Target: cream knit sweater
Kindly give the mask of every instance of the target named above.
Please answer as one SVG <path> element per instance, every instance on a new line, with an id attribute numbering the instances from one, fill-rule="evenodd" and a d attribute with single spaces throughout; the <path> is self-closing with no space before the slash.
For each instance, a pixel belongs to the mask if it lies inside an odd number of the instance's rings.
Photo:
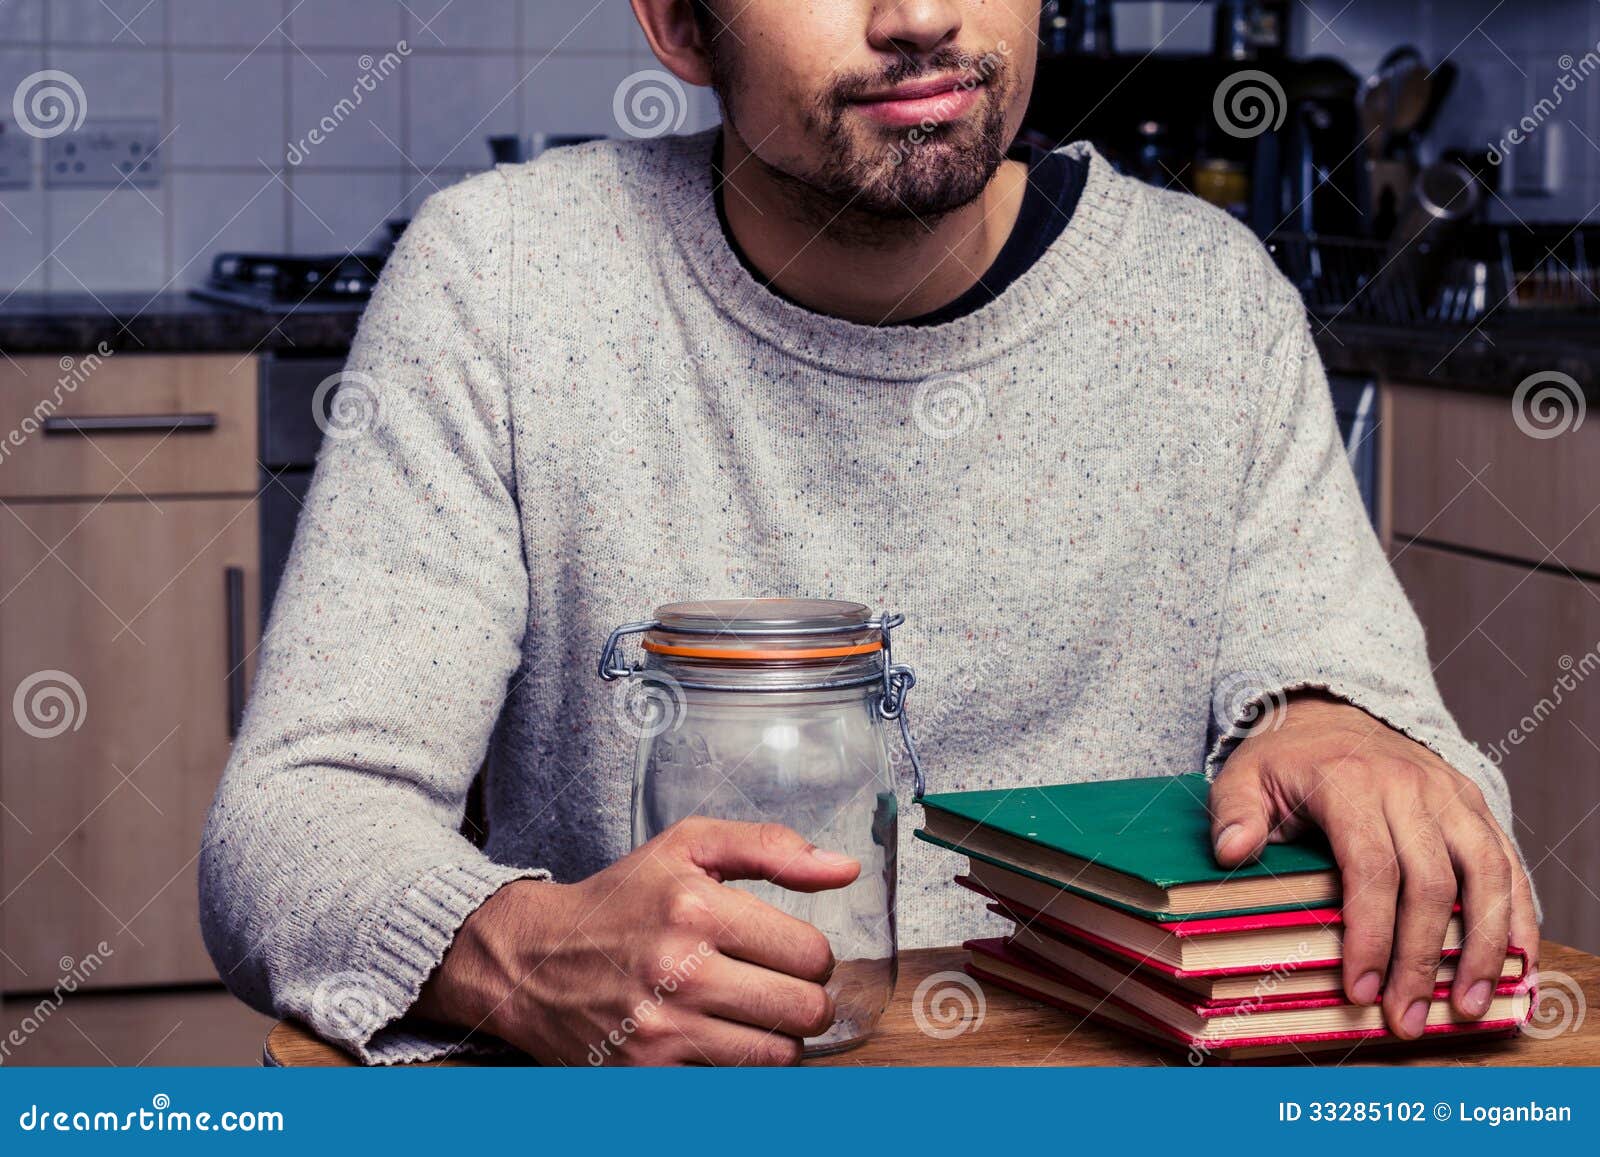
<path id="1" fill-rule="evenodd" d="M 402 240 L 367 311 L 261 655 L 252 701 L 209 820 L 201 866 L 204 932 L 222 977 L 253 1006 L 302 1020 L 375 1062 L 434 1056 L 460 1039 L 421 1034 L 403 1016 L 466 916 L 503 883 L 519 877 L 579 880 L 628 850 L 632 745 L 593 666 L 608 629 L 674 599 L 760 594 L 849 598 L 907 613 L 896 651 L 921 677 L 908 705 L 934 791 L 1196 770 L 1253 697 L 1324 685 L 1426 743 L 1478 782 L 1509 829 L 1506 785 L 1448 718 L 1431 679 L 1420 629 L 1369 527 L 1341 446 L 1300 300 L 1247 231 L 1198 201 L 1122 179 L 1097 155 L 1075 218 L 1049 252 L 993 304 L 944 326 L 870 328 L 809 313 L 769 293 L 747 274 L 719 231 L 710 182 L 711 135 L 567 149 L 470 180 L 429 200 Z M 952 859 L 908 837 L 919 816 L 902 779 L 900 926 L 903 946 L 951 944 L 986 927 L 979 905 L 950 883 Z M 459 835 L 467 789 L 488 755 L 486 850 Z"/>

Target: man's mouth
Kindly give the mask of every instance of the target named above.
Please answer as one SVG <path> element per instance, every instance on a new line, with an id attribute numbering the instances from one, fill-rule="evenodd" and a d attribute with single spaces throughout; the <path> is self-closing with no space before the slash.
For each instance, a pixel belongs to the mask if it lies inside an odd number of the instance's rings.
<path id="1" fill-rule="evenodd" d="M 925 78 L 870 92 L 854 98 L 850 103 L 876 122 L 891 128 L 910 128 L 916 126 L 935 126 L 961 119 L 977 104 L 984 79 L 971 73 L 955 73 L 933 78 Z"/>

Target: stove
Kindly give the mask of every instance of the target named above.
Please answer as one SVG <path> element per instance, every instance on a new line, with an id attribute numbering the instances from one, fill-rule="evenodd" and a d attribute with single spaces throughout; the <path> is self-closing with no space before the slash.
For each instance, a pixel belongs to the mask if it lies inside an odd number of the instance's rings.
<path id="1" fill-rule="evenodd" d="M 296 256 L 243 253 L 223 253 L 215 257 L 207 284 L 191 290 L 191 295 L 202 300 L 244 308 L 267 311 L 321 312 L 360 312 L 369 299 L 388 255 L 382 251 L 315 256 Z"/>

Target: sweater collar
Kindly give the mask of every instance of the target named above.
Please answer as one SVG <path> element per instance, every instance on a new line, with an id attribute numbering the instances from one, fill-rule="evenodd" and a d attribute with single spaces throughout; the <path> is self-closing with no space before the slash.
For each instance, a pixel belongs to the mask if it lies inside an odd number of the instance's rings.
<path id="1" fill-rule="evenodd" d="M 870 326 L 816 313 L 781 298 L 751 276 L 728 244 L 716 215 L 712 163 L 718 129 L 656 142 L 654 166 L 661 169 L 650 189 L 695 280 L 722 314 L 760 339 L 795 357 L 831 371 L 886 380 L 916 381 L 935 373 L 958 371 L 997 357 L 1043 325 L 1054 323 L 1095 284 L 1112 254 L 1125 241 L 1139 184 L 1116 173 L 1096 149 L 1082 141 L 1064 147 L 1072 154 L 1090 161 L 1087 183 L 1071 223 L 1045 254 L 994 301 L 950 323 L 932 326 Z"/>

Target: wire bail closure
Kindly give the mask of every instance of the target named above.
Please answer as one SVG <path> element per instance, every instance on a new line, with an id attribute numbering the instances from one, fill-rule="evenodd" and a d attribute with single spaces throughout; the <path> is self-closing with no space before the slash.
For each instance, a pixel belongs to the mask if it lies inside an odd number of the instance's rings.
<path id="1" fill-rule="evenodd" d="M 882 690 L 876 707 L 881 719 L 898 721 L 901 737 L 912 767 L 915 800 L 921 801 L 925 793 L 925 775 L 905 711 L 906 696 L 916 683 L 915 671 L 908 665 L 893 663 L 891 631 L 905 622 L 905 616 L 897 612 L 886 612 L 865 622 L 837 627 L 785 629 L 781 628 L 752 629 L 739 634 L 788 636 L 835 634 L 855 632 L 865 629 L 876 629 L 881 633 L 883 658 L 881 677 Z M 657 619 L 626 623 L 611 631 L 598 657 L 597 672 L 600 679 L 607 682 L 645 674 L 643 663 L 628 664 L 621 655 L 624 639 L 663 627 Z M 724 684 L 697 684 L 679 681 L 681 686 L 709 690 L 733 690 L 738 688 Z M 697 631 L 682 625 L 675 625 L 670 630 L 681 633 L 723 634 L 722 629 L 710 628 Z M 809 688 L 802 686 L 785 689 L 802 690 Z M 827 682 L 814 686 L 827 687 Z"/>

